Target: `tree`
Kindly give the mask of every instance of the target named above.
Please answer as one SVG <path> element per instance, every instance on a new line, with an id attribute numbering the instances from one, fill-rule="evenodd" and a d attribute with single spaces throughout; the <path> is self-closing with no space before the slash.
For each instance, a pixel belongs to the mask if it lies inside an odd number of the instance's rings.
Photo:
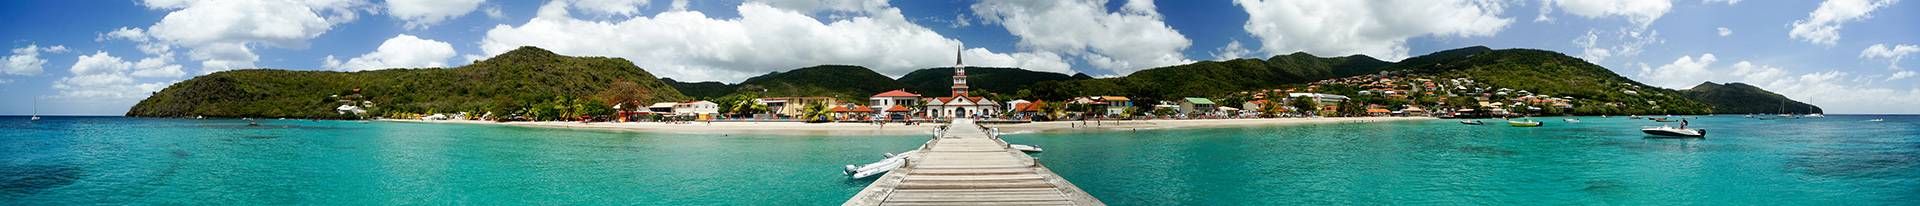
<path id="1" fill-rule="evenodd" d="M 1318 111 L 1319 107 L 1317 102 L 1311 98 L 1307 97 L 1295 97 L 1297 98 L 1292 98 L 1288 104 L 1296 108 L 1302 115 L 1312 114 L 1313 111 Z"/>
<path id="2" fill-rule="evenodd" d="M 1275 101 L 1265 101 L 1260 104 L 1260 110 L 1259 110 L 1263 117 L 1277 117 L 1280 113 L 1284 112 L 1284 110 L 1279 102 Z"/>
<path id="3" fill-rule="evenodd" d="M 632 81 L 616 80 L 606 89 L 594 96 L 598 97 L 607 105 L 627 105 L 622 108 L 641 108 L 646 102 L 648 97 L 652 96 L 652 91 Z"/>
<path id="4" fill-rule="evenodd" d="M 821 121 L 825 121 L 831 113 L 831 111 L 825 103 L 817 102 L 811 102 L 805 105 L 802 109 L 802 118 L 809 122 Z"/>

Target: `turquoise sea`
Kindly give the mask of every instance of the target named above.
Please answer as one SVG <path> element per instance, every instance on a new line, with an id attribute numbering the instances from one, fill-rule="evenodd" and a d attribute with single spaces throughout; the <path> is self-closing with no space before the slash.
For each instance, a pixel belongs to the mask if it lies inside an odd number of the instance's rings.
<path id="1" fill-rule="evenodd" d="M 1835 116 L 1819 119 L 1756 120 L 1732 116 L 1704 116 L 1692 120 L 1693 126 L 1710 130 L 1706 139 L 1648 138 L 1636 129 L 1660 123 L 1622 118 L 1581 117 L 1582 123 L 1563 123 L 1552 117 L 1544 127 L 1472 126 L 1445 120 L 1226 128 L 1024 134 L 1005 136 L 1010 142 L 1045 146 L 1041 162 L 1104 202 L 1116 205 L 1564 205 L 1920 205 L 1920 116 Z M 917 146 L 925 136 L 832 136 L 696 135 L 549 129 L 483 125 L 337 121 L 265 120 L 261 127 L 249 127 L 244 120 L 204 120 L 107 117 L 51 117 L 31 124 L 25 117 L 0 117 L 0 205 L 234 205 L 342 205 L 445 204 L 520 205 L 835 205 L 847 199 L 871 181 L 848 181 L 839 172 L 840 165 L 862 163 Z"/>

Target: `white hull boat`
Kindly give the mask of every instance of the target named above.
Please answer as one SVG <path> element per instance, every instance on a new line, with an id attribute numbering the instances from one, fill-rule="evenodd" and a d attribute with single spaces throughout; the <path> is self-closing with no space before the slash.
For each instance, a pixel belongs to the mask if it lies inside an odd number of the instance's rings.
<path id="1" fill-rule="evenodd" d="M 1484 125 L 1484 122 L 1477 120 L 1463 120 L 1459 122 L 1462 124 L 1469 125 Z"/>
<path id="2" fill-rule="evenodd" d="M 1024 152 L 1029 153 L 1036 153 L 1041 152 L 1044 150 L 1037 146 L 1032 145 L 1014 144 L 1009 144 L 1010 148 Z"/>
<path id="3" fill-rule="evenodd" d="M 1703 137 L 1707 132 L 1703 129 L 1690 129 L 1678 128 L 1662 125 L 1664 126 L 1647 128 L 1642 129 L 1643 133 L 1654 135 L 1681 137 Z"/>
<path id="4" fill-rule="evenodd" d="M 1567 118 L 1569 119 L 1563 119 L 1564 122 L 1571 123 L 1578 123 L 1582 121 L 1578 119 Z"/>
<path id="5" fill-rule="evenodd" d="M 876 162 L 859 166 L 851 165 L 845 165 L 843 173 L 849 175 L 854 179 L 861 179 L 885 173 L 904 165 L 906 162 L 906 158 L 912 154 L 917 153 L 917 149 L 899 154 L 885 154 L 886 158 Z"/>
<path id="6" fill-rule="evenodd" d="M 1886 120 L 1882 119 L 1871 119 L 1867 121 L 1871 122 L 1883 122 Z"/>

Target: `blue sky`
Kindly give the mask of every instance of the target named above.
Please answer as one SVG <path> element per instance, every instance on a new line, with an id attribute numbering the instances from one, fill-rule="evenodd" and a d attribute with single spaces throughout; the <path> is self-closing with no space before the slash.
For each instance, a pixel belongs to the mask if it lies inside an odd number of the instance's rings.
<path id="1" fill-rule="evenodd" d="M 210 0 L 3 1 L 0 9 L 0 36 L 10 51 L 0 61 L 0 114 L 32 114 L 36 100 L 41 114 L 117 115 L 150 93 L 176 82 L 216 71 L 247 68 L 352 71 L 400 67 L 455 67 L 524 45 L 540 46 L 567 55 L 623 57 L 660 76 L 679 79 L 735 82 L 754 75 L 820 64 L 859 64 L 896 77 L 914 69 L 949 66 L 955 48 L 964 46 L 969 65 L 1022 67 L 1035 70 L 1115 76 L 1155 67 L 1229 58 L 1260 58 L 1297 51 L 1329 56 L 1361 54 L 1392 60 L 1466 46 L 1547 49 L 1586 59 L 1630 78 L 1662 87 L 1685 88 L 1703 81 L 1749 83 L 1828 108 L 1831 113 L 1920 113 L 1920 83 L 1906 54 L 1920 52 L 1918 4 L 1893 0 L 1763 1 L 1693 0 L 1556 0 L 1534 1 L 1468 0 L 1315 1 L 1268 0 L 1150 1 L 985 1 L 967 0 L 883 1 L 754 0 L 746 1 L 598 0 L 521 1 L 447 0 L 305 0 L 218 1 Z"/>

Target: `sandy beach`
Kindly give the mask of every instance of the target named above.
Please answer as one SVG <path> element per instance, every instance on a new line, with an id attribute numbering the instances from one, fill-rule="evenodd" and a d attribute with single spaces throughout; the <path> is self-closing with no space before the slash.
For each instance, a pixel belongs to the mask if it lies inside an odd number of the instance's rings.
<path id="1" fill-rule="evenodd" d="M 941 124 L 904 125 L 897 123 L 882 125 L 862 123 L 812 123 L 790 122 L 705 122 L 676 123 L 644 122 L 613 123 L 609 122 L 584 123 L 576 122 L 498 122 L 463 120 L 383 120 L 398 122 L 447 123 L 502 125 L 550 128 L 583 129 L 688 134 L 762 134 L 808 136 L 823 135 L 919 135 L 930 134 L 933 129 Z M 987 126 L 1001 128 L 1002 132 L 1017 133 L 1116 130 L 1132 130 L 1231 127 L 1274 125 L 1351 123 L 1361 123 L 1435 119 L 1428 117 L 1338 117 L 1334 118 L 1294 118 L 1238 119 L 1174 120 L 1083 121 L 1067 121 L 1014 124 L 995 124 Z"/>

